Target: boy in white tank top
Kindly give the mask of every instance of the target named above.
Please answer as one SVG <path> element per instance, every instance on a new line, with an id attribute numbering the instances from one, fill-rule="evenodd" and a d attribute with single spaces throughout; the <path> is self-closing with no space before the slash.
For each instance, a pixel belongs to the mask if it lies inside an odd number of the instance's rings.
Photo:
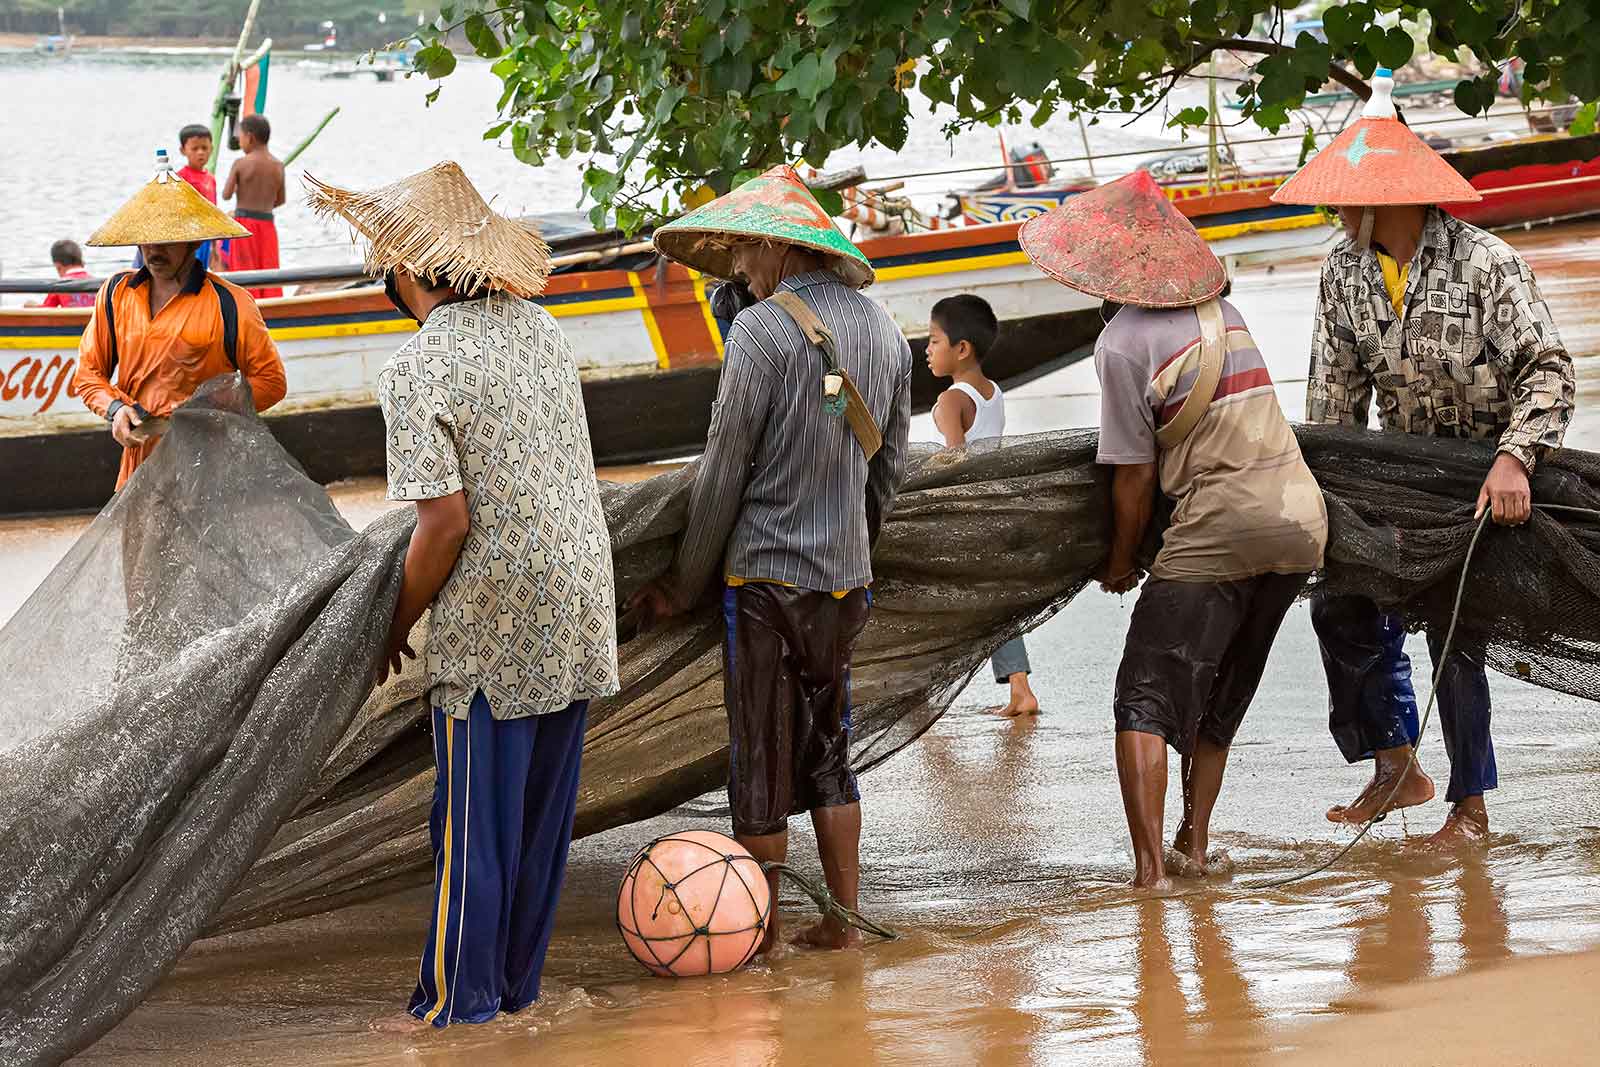
<path id="1" fill-rule="evenodd" d="M 933 376 L 954 379 L 952 387 L 941 394 L 933 409 L 934 421 L 948 447 L 962 447 L 973 441 L 1002 438 L 1005 426 L 1004 396 L 998 384 L 985 376 L 980 363 L 993 346 L 998 335 L 998 321 L 987 302 L 974 294 L 962 294 L 939 300 L 932 308 L 926 354 Z M 990 661 L 997 684 L 1010 685 L 1009 703 L 985 710 L 1009 718 L 1039 713 L 1039 703 L 1029 684 L 1030 666 L 1023 638 L 1018 636 L 1000 647 Z"/>

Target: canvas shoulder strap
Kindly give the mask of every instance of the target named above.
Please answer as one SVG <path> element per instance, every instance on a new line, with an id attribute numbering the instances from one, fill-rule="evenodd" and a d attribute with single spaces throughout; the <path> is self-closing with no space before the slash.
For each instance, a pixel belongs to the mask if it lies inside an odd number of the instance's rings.
<path id="1" fill-rule="evenodd" d="M 1226 352 L 1226 327 L 1220 301 L 1214 299 L 1196 307 L 1201 331 L 1198 376 L 1178 412 L 1170 421 L 1157 430 L 1157 444 L 1163 449 L 1170 449 L 1182 443 L 1194 429 L 1210 406 L 1221 378 Z"/>
<path id="2" fill-rule="evenodd" d="M 807 339 L 821 349 L 824 358 L 823 401 L 833 413 L 843 415 L 867 459 L 871 460 L 883 445 L 881 431 L 862 397 L 847 372 L 838 366 L 837 352 L 833 336 L 811 307 L 792 290 L 783 290 L 772 295 L 771 300 L 795 321 Z"/>
<path id="3" fill-rule="evenodd" d="M 218 298 L 220 315 L 223 327 L 223 343 L 226 356 L 236 371 L 240 368 L 237 352 L 238 342 L 238 311 L 236 298 L 226 286 L 219 284 L 213 279 L 211 284 Z"/>
<path id="4" fill-rule="evenodd" d="M 99 310 L 104 314 L 109 338 L 109 360 L 106 377 L 108 381 L 113 381 L 118 363 L 119 357 L 115 317 L 115 297 L 118 289 L 132 272 L 121 272 L 113 276 L 103 290 L 104 296 Z"/>

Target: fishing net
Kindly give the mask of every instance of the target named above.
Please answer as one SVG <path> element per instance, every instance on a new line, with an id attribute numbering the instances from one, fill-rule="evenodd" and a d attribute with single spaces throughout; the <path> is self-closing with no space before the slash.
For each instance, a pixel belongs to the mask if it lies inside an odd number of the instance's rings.
<path id="1" fill-rule="evenodd" d="M 367 683 L 381 655 L 413 512 L 404 508 L 355 534 L 260 422 L 235 377 L 211 381 L 174 417 L 168 437 L 0 634 L 0 863 L 0 1062 L 54 1062 L 86 1046 L 135 1006 L 194 938 L 333 908 L 429 880 L 432 770 L 423 679 L 415 666 L 373 693 Z M 1095 433 L 1075 430 L 952 452 L 919 449 L 875 553 L 875 607 L 854 658 L 855 770 L 867 773 L 927 729 L 999 644 L 1045 619 L 1086 585 L 1105 555 L 1105 487 L 1094 461 Z M 1368 594 L 1417 625 L 1441 625 L 1472 528 L 1471 504 L 1491 453 L 1473 444 L 1316 429 L 1301 433 L 1307 456 L 1328 494 L 1334 535 L 1320 589 Z M 577 825 L 581 835 L 658 814 L 725 785 L 727 770 L 717 611 L 708 606 L 622 647 L 622 692 L 591 707 Z M 1523 529 L 1490 531 L 1479 548 L 1462 627 L 1485 645 L 1496 668 L 1548 687 L 1595 698 L 1600 692 L 1600 524 L 1584 514 L 1544 511 Z M 603 490 L 622 598 L 666 568 L 683 524 L 692 469 Z M 1539 502 L 1600 508 L 1600 457 L 1569 452 L 1545 462 L 1534 481 Z"/>

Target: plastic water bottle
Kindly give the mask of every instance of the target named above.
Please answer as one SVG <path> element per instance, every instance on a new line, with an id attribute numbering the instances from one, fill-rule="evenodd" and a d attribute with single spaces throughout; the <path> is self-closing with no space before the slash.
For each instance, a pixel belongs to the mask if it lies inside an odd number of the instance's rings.
<path id="1" fill-rule="evenodd" d="M 1394 78 L 1390 68 L 1378 67 L 1374 72 L 1371 82 L 1371 95 L 1362 109 L 1362 118 L 1395 119 L 1397 115 L 1393 101 Z"/>
<path id="2" fill-rule="evenodd" d="M 158 180 L 165 180 L 175 177 L 166 148 L 158 148 L 155 152 L 155 175 Z"/>

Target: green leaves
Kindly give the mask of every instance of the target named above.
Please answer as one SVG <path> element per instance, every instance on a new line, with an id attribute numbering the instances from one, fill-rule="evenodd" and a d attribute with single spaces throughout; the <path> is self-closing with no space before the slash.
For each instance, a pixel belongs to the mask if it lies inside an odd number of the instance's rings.
<path id="1" fill-rule="evenodd" d="M 414 68 L 430 79 L 442 79 L 453 72 L 457 64 L 456 58 L 449 48 L 441 43 L 435 43 L 420 50 L 413 59 Z"/>
<path id="2" fill-rule="evenodd" d="M 504 47 L 493 29 L 481 14 L 475 14 L 467 18 L 464 27 L 465 35 L 479 56 L 485 58 L 497 58 L 503 53 Z"/>
<path id="3" fill-rule="evenodd" d="M 1406 27 L 1429 25 L 1435 49 L 1468 48 L 1482 76 L 1465 79 L 1456 91 L 1457 106 L 1476 114 L 1494 102 L 1493 62 L 1513 54 L 1526 61 L 1524 99 L 1557 102 L 1600 97 L 1600 49 L 1593 46 L 1592 0 L 1361 0 L 1331 4 L 1322 13 L 1325 41 L 1304 32 L 1284 41 L 1285 22 L 1271 0 L 870 0 L 799 0 L 783 4 L 743 0 L 453 0 L 418 31 L 417 73 L 438 80 L 456 69 L 449 42 L 459 32 L 477 55 L 490 59 L 504 89 L 485 132 L 532 166 L 557 156 L 586 158 L 584 197 L 597 224 L 639 225 L 660 210 L 676 210 L 687 194 L 726 190 L 745 172 L 800 158 L 819 164 L 838 149 L 878 144 L 896 152 L 908 142 L 912 109 L 931 108 L 951 132 L 975 125 L 1044 124 L 1065 109 L 1095 123 L 1100 115 L 1133 114 L 1160 107 L 1180 72 L 1202 73 L 1209 49 L 1219 48 L 1248 63 L 1236 92 L 1245 116 L 1264 129 L 1282 129 L 1309 94 L 1327 88 L 1333 67 L 1367 76 L 1380 64 L 1398 69 L 1411 61 L 1416 47 Z M 1213 119 L 1204 107 L 1178 109 L 1168 126 L 1195 126 Z M 1578 129 L 1593 128 L 1595 108 L 1580 110 Z M 1510 3 L 1517 3 L 1521 21 L 1503 23 Z"/>
<path id="4" fill-rule="evenodd" d="M 779 79 L 775 89 L 781 92 L 793 92 L 808 102 L 815 100 L 819 94 L 833 83 L 836 73 L 835 65 L 827 60 L 826 55 L 813 52 L 802 56 L 796 64 Z"/>
<path id="5" fill-rule="evenodd" d="M 1183 126 L 1195 126 L 1205 124 L 1210 116 L 1207 108 L 1203 106 L 1193 106 L 1184 109 L 1173 115 L 1167 124 L 1168 128 Z"/>
<path id="6" fill-rule="evenodd" d="M 1596 131 L 1597 119 L 1597 102 L 1590 102 L 1579 108 L 1569 129 L 1569 133 L 1575 136 L 1587 136 L 1592 134 Z"/>

